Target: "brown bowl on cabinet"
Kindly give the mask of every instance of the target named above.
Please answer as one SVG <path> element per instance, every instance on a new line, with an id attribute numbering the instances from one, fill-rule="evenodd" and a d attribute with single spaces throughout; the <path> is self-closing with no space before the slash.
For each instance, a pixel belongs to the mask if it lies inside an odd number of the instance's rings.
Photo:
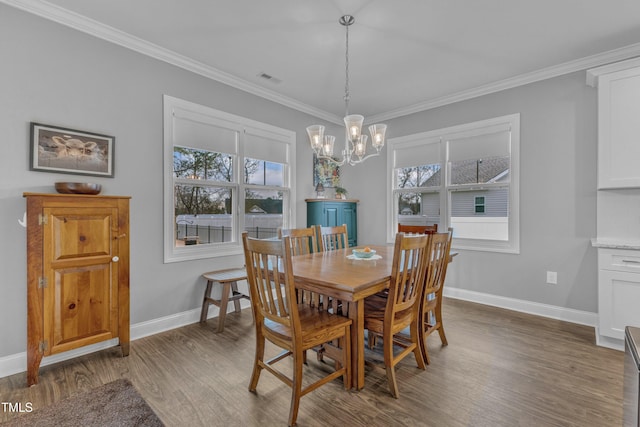
<path id="1" fill-rule="evenodd" d="M 55 188 L 58 193 L 69 194 L 75 194 L 96 195 L 100 193 L 101 189 L 101 185 L 93 183 L 66 182 L 65 182 L 55 182 Z"/>

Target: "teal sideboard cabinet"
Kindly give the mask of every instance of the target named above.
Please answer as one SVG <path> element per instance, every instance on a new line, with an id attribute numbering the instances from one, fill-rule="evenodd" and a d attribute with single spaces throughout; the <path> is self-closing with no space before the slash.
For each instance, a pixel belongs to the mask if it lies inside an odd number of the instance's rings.
<path id="1" fill-rule="evenodd" d="M 360 201 L 356 199 L 305 199 L 307 206 L 307 227 L 314 225 L 331 226 L 346 224 L 348 233 L 349 247 L 357 246 L 357 203 Z"/>

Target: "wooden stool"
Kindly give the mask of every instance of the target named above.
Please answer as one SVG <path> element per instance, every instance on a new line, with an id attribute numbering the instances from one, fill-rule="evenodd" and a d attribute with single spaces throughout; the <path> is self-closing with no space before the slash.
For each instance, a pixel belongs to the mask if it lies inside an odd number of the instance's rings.
<path id="1" fill-rule="evenodd" d="M 239 298 L 251 299 L 248 296 L 239 292 L 237 286 L 237 280 L 247 280 L 247 274 L 245 268 L 222 270 L 209 272 L 202 275 L 207 281 L 200 320 L 201 324 L 207 320 L 208 309 L 210 304 L 214 304 L 220 308 L 217 332 L 223 332 L 228 302 L 233 300 L 235 307 L 235 313 L 241 312 Z M 215 283 L 222 285 L 221 296 L 220 301 L 211 297 L 212 286 Z M 229 296 L 231 290 L 233 296 Z"/>

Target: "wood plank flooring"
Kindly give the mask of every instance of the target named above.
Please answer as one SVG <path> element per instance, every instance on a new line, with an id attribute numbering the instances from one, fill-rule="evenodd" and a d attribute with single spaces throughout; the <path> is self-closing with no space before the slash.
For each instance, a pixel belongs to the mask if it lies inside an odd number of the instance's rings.
<path id="1" fill-rule="evenodd" d="M 401 398 L 396 400 L 389 394 L 384 371 L 367 369 L 365 390 L 348 393 L 337 380 L 301 398 L 298 426 L 493 426 L 621 426 L 622 422 L 623 353 L 596 346 L 592 328 L 452 299 L 444 299 L 444 322 L 449 345 L 442 348 L 437 334 L 429 338 L 428 344 L 432 361 L 425 371 L 419 370 L 410 356 L 396 368 Z M 250 312 L 246 309 L 240 314 L 228 314 L 223 334 L 215 334 L 216 318 L 203 325 L 195 324 L 131 342 L 131 355 L 123 359 L 118 348 L 111 349 L 41 368 L 39 384 L 26 389 L 26 372 L 0 379 L 0 402 L 31 403 L 36 410 L 82 390 L 92 388 L 119 378 L 128 378 L 167 426 L 286 426 L 291 390 L 267 372 L 262 373 L 256 395 L 247 390 L 253 361 L 254 333 Z M 310 353 L 309 366 L 304 369 L 309 381 L 321 366 Z M 18 415 L 0 407 L 0 422 Z"/>

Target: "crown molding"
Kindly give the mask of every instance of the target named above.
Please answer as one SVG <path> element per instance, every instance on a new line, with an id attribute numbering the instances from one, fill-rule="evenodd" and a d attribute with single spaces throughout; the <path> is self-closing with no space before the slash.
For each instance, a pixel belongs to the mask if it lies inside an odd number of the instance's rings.
<path id="1" fill-rule="evenodd" d="M 121 46 L 192 72 L 232 87 L 338 125 L 343 123 L 342 117 L 298 101 L 275 92 L 169 50 L 104 24 L 42 0 L 0 0 L 0 2 Z M 400 117 L 524 85 L 599 66 L 640 56 L 640 42 L 628 46 L 538 70 L 452 94 L 428 100 L 423 102 L 367 117 L 367 122 L 373 123 Z"/>
<path id="2" fill-rule="evenodd" d="M 631 45 L 594 55 L 527 73 L 442 97 L 436 98 L 420 103 L 368 117 L 368 121 L 375 122 L 392 119 L 466 100 L 532 83 L 591 68 L 640 56 L 640 42 Z"/>
<path id="3" fill-rule="evenodd" d="M 44 1 L 10 0 L 0 0 L 0 2 L 24 11 L 41 17 L 118 45 L 222 83 L 229 86 L 280 104 L 293 109 L 327 121 L 332 123 L 339 124 L 343 122 L 342 118 L 336 115 L 303 103 L 237 77 L 154 44 L 94 20 Z"/>
<path id="4" fill-rule="evenodd" d="M 635 68 L 640 66 L 640 58 L 632 58 L 634 59 L 625 60 L 608 64 L 595 68 L 587 70 L 587 77 L 586 81 L 588 85 L 597 88 L 598 86 L 598 79 L 601 75 L 615 72 L 627 70 L 631 68 Z"/>

